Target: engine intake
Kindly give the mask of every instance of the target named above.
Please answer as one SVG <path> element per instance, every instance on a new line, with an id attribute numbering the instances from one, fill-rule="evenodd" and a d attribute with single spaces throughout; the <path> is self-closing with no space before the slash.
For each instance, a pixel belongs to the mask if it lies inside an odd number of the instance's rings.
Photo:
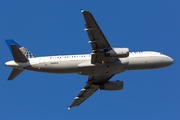
<path id="1" fill-rule="evenodd" d="M 108 91 L 122 90 L 123 88 L 123 81 L 116 80 L 118 81 L 110 81 L 101 85 L 100 86 L 100 90 L 110 90 Z"/>
<path id="2" fill-rule="evenodd" d="M 118 57 L 116 58 L 128 57 L 129 55 L 129 48 L 112 48 L 112 49 L 106 52 L 106 57 Z"/>

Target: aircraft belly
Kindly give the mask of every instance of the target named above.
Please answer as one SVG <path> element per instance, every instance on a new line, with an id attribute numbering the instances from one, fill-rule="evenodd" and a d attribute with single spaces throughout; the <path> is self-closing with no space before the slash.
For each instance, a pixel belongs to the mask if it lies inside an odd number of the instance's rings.
<path id="1" fill-rule="evenodd" d="M 126 66 L 128 64 L 128 60 L 125 58 L 121 58 L 123 59 L 119 59 L 119 61 L 111 63 L 102 63 L 104 64 L 98 63 L 92 64 L 90 61 L 84 62 L 78 65 L 78 69 L 79 68 L 81 72 L 78 74 L 85 75 L 110 75 L 120 73 L 124 71 L 124 70 L 121 69 Z"/>
<path id="2" fill-rule="evenodd" d="M 47 62 L 34 65 L 26 67 L 27 68 L 24 68 L 29 70 L 36 71 L 50 73 L 60 73 L 62 74 L 65 73 L 63 74 L 68 73 L 76 73 L 80 72 L 77 66 L 80 62 L 81 61 L 65 61 L 61 62 L 63 61 L 60 61 L 56 62 Z"/>

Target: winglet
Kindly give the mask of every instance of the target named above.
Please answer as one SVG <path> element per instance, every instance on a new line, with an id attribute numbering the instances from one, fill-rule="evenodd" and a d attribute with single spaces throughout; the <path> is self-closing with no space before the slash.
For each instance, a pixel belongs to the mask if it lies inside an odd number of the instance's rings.
<path id="1" fill-rule="evenodd" d="M 82 13 L 84 10 L 84 9 L 80 9 Z"/>
<path id="2" fill-rule="evenodd" d="M 85 10 L 81 10 L 82 14 L 84 11 Z"/>
<path id="3" fill-rule="evenodd" d="M 82 13 L 86 11 L 89 12 L 89 11 L 82 9 L 81 10 Z"/>

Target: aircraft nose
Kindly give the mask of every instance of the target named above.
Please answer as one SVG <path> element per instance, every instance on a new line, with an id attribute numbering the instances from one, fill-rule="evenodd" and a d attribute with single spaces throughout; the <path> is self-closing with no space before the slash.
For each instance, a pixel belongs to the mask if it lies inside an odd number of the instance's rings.
<path id="1" fill-rule="evenodd" d="M 170 57 L 171 61 L 170 59 L 171 65 L 174 63 L 174 60 L 171 58 Z"/>
<path id="2" fill-rule="evenodd" d="M 168 64 L 168 66 L 172 65 L 174 62 L 174 61 L 171 57 L 167 57 L 167 60 L 166 60 Z"/>

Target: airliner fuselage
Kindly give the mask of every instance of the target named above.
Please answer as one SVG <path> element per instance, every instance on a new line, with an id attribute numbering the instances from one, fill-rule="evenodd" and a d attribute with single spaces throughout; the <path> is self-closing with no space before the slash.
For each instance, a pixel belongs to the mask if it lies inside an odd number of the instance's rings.
<path id="1" fill-rule="evenodd" d="M 161 53 L 155 52 L 131 52 L 128 58 L 117 58 L 120 60 L 112 63 L 104 63 L 102 60 L 102 63 L 98 63 L 92 64 L 91 61 L 91 54 L 74 55 L 54 56 L 42 57 L 30 58 L 28 62 L 22 63 L 17 63 L 13 61 L 6 62 L 5 65 L 8 66 L 15 68 L 40 72 L 53 73 L 61 74 L 72 73 L 78 73 L 78 74 L 90 76 L 91 75 L 103 75 L 116 74 L 129 70 L 136 70 L 153 69 L 166 67 L 172 64 L 173 64 L 174 60 L 171 58 Z"/>

